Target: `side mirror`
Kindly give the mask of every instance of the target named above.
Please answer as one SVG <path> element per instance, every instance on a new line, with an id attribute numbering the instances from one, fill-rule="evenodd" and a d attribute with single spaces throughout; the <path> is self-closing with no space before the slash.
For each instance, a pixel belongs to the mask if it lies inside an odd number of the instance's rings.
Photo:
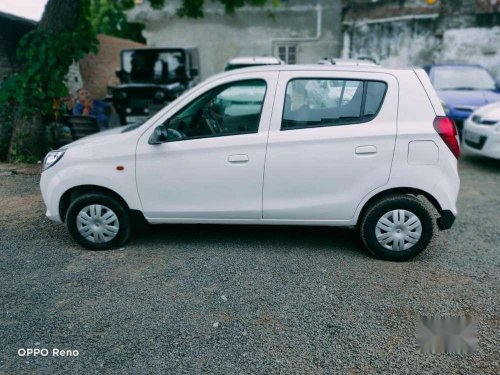
<path id="1" fill-rule="evenodd" d="M 149 145 L 157 145 L 166 142 L 168 139 L 168 134 L 167 127 L 163 124 L 158 126 L 157 126 L 151 135 L 148 141 Z"/>
<path id="2" fill-rule="evenodd" d="M 190 71 L 190 76 L 193 77 L 198 76 L 199 72 L 199 69 L 197 68 L 191 68 Z"/>

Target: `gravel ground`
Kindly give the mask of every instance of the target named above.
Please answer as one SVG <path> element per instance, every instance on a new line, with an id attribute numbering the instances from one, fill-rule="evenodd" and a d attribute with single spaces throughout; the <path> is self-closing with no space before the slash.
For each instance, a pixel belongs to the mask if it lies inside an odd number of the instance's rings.
<path id="1" fill-rule="evenodd" d="M 36 175 L 29 175 L 31 168 L 23 168 L 18 175 L 8 175 L 8 165 L 0 166 L 0 374 L 36 373 L 166 373 L 285 373 L 408 374 L 425 373 L 500 374 L 499 340 L 500 222 L 500 163 L 465 155 L 460 164 L 462 187 L 459 203 L 459 219 L 451 230 L 439 233 L 427 251 L 408 263 L 391 263 L 373 259 L 363 249 L 355 232 L 344 229 L 304 227 L 208 226 L 169 225 L 157 227 L 138 236 L 124 249 L 105 252 L 88 252 L 73 243 L 63 227 L 45 219 Z M 472 355 L 417 354 L 415 348 L 415 325 L 419 315 L 456 315 L 473 314 L 479 322 L 479 351 Z M 22 358 L 17 355 L 18 348 L 78 349 L 80 356 L 69 358 L 54 357 Z"/>

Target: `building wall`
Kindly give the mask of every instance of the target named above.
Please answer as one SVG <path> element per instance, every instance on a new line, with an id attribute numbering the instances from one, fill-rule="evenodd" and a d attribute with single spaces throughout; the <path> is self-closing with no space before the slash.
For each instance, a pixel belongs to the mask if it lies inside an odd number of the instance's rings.
<path id="1" fill-rule="evenodd" d="M 120 67 L 120 53 L 122 49 L 141 48 L 145 47 L 143 44 L 129 40 L 120 38 L 103 35 L 98 35 L 99 45 L 97 54 L 88 54 L 79 62 L 80 72 L 73 68 L 69 75 L 68 84 L 70 91 L 74 91 L 82 86 L 86 87 L 94 98 L 103 99 L 107 93 L 107 87 L 118 84 L 119 82 L 116 76 L 116 72 Z M 78 73 L 80 73 L 83 83 L 74 82 L 79 79 Z"/>
<path id="2" fill-rule="evenodd" d="M 0 81 L 4 78 L 9 75 L 17 68 L 16 63 L 16 52 L 20 39 L 27 33 L 36 27 L 36 22 L 6 13 L 0 11 Z"/>
<path id="3" fill-rule="evenodd" d="M 484 65 L 500 78 L 500 47 L 500 43 L 498 27 L 476 28 L 480 16 L 489 12 L 498 13 L 498 8 L 484 6 L 483 2 L 474 0 L 438 1 L 432 5 L 427 5 L 421 0 L 406 0 L 402 7 L 400 1 L 388 1 L 377 4 L 354 5 L 347 12 L 344 22 L 344 34 L 348 45 L 344 50 L 344 57 L 371 56 L 385 66 L 419 66 L 432 63 L 454 62 L 461 63 L 475 63 Z"/>
<path id="4" fill-rule="evenodd" d="M 238 56 L 277 56 L 279 45 L 292 45 L 297 47 L 297 63 L 314 63 L 324 56 L 338 56 L 341 49 L 341 0 L 312 1 L 300 0 L 282 1 L 279 8 L 247 7 L 237 10 L 234 15 L 225 15 L 221 6 L 215 5 L 207 7 L 204 17 L 196 20 L 176 17 L 174 9 L 166 7 L 163 12 L 151 10 L 146 3 L 130 12 L 129 19 L 146 23 L 146 27 L 144 33 L 148 46 L 167 47 L 199 47 L 201 74 L 203 78 L 222 71 L 228 59 Z M 317 2 L 322 6 L 322 23 L 321 38 L 313 41 L 298 41 L 294 38 L 315 37 L 317 32 Z M 291 38 L 287 41 L 272 41 L 277 38 Z"/>
<path id="5" fill-rule="evenodd" d="M 439 55 L 441 47 L 441 40 L 436 34 L 436 22 L 434 18 L 424 18 L 422 19 L 394 20 L 385 22 L 361 23 L 352 26 L 346 31 L 350 46 L 344 57 L 349 57 L 353 58 L 363 56 L 371 57 L 384 66 L 397 67 L 397 66 L 420 65 L 436 61 Z"/>
<path id="6" fill-rule="evenodd" d="M 496 77 L 500 82 L 500 27 L 492 28 L 475 28 L 453 29 L 445 32 L 443 38 L 443 49 L 439 58 L 440 62 L 454 62 L 461 63 L 480 64 L 488 68 Z"/>

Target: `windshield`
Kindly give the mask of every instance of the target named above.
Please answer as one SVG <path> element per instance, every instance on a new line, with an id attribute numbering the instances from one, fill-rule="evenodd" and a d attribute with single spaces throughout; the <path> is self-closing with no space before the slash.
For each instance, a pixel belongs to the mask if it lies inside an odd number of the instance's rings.
<path id="1" fill-rule="evenodd" d="M 433 84 L 436 90 L 495 90 L 495 81 L 485 69 L 478 67 L 438 67 L 433 69 Z"/>
<path id="2" fill-rule="evenodd" d="M 186 78 L 186 71 L 184 53 L 183 51 L 163 50 L 127 50 L 122 52 L 122 70 L 125 75 L 126 80 L 134 82 L 168 82 Z"/>

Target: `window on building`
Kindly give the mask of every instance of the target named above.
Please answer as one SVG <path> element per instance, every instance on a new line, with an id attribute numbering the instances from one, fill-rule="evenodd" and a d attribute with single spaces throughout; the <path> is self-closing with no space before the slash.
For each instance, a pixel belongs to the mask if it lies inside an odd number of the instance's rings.
<path id="1" fill-rule="evenodd" d="M 296 64 L 297 62 L 297 47 L 294 45 L 283 45 L 278 47 L 278 57 L 282 60 L 287 64 Z"/>
<path id="2" fill-rule="evenodd" d="M 286 130 L 313 127 L 335 126 L 339 125 L 356 124 L 369 121 L 376 116 L 383 102 L 387 87 L 387 83 L 372 81 L 323 79 L 294 79 L 289 82 L 287 86 L 281 129 Z"/>
<path id="3" fill-rule="evenodd" d="M 181 110 L 165 123 L 167 129 L 169 141 L 175 141 L 198 138 L 215 137 L 233 135 L 254 133 L 258 132 L 259 122 L 266 91 L 266 83 L 262 80 L 247 80 L 226 84 L 213 89 L 196 99 Z"/>

